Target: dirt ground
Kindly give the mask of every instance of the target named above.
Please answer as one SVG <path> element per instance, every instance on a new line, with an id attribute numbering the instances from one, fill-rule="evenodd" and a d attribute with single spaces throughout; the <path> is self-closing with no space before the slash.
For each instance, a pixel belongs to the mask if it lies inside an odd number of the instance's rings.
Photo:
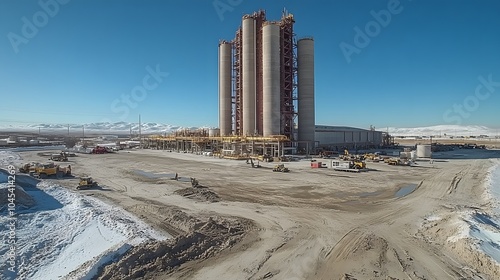
<path id="1" fill-rule="evenodd" d="M 457 233 L 452 223 L 456 211 L 484 207 L 482 182 L 491 163 L 488 158 L 500 158 L 500 150 L 462 150 L 437 154 L 432 164 L 428 161 L 419 161 L 417 167 L 392 166 L 382 163 L 368 163 L 369 172 L 349 173 L 335 171 L 330 168 L 312 169 L 308 160 L 286 163 L 290 173 L 272 172 L 273 163 L 260 163 L 262 168 L 253 168 L 244 161 L 225 160 L 197 155 L 153 150 L 124 150 L 114 154 L 94 155 L 79 154 L 69 161 L 76 176 L 90 175 L 100 184 L 100 188 L 80 192 L 120 206 L 142 218 L 157 229 L 166 231 L 176 237 L 163 244 L 152 244 L 131 250 L 118 262 L 101 269 L 99 279 L 132 279 L 142 277 L 150 279 L 493 279 L 500 274 L 500 266 L 474 250 L 467 242 L 450 242 L 446 240 Z M 22 152 L 23 161 L 44 161 L 36 152 Z M 56 180 L 64 186 L 74 190 L 77 183 L 76 179 Z M 204 188 L 192 190 L 189 177 L 195 177 Z M 427 218 L 433 215 L 445 217 L 447 222 L 438 223 Z M 180 180 L 170 180 L 177 172 Z"/>

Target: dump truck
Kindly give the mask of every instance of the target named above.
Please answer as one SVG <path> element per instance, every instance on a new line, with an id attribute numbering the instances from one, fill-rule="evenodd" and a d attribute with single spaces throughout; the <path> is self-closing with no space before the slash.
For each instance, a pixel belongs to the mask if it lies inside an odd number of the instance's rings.
<path id="1" fill-rule="evenodd" d="M 45 164 L 40 164 L 36 165 L 29 171 L 30 175 L 37 178 L 44 179 L 54 176 L 59 179 L 65 177 L 63 176 L 67 176 L 71 175 L 71 166 L 66 167 L 62 167 L 53 163 L 47 163 Z"/>

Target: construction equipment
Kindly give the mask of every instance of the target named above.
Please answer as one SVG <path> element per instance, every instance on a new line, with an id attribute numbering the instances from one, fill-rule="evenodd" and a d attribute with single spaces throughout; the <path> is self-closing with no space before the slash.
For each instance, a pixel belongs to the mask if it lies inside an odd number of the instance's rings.
<path id="1" fill-rule="evenodd" d="M 257 158 L 257 160 L 264 162 L 273 162 L 274 160 L 272 156 L 268 154 L 263 154 L 265 155 L 259 155 Z"/>
<path id="2" fill-rule="evenodd" d="M 289 169 L 284 166 L 284 164 L 278 164 L 273 168 L 273 172 L 289 172 Z"/>
<path id="3" fill-rule="evenodd" d="M 39 163 L 32 162 L 30 163 L 26 163 L 20 166 L 19 168 L 19 172 L 23 173 L 27 173 L 34 172 L 35 166 L 39 164 Z"/>
<path id="4" fill-rule="evenodd" d="M 380 162 L 382 159 L 379 154 L 375 153 L 376 154 L 370 153 L 366 154 L 364 156 L 365 161 L 366 160 L 368 160 L 372 162 Z"/>
<path id="5" fill-rule="evenodd" d="M 92 149 L 92 154 L 98 154 L 113 153 L 113 150 L 111 148 L 103 146 L 96 146 L 96 147 Z"/>
<path id="6" fill-rule="evenodd" d="M 254 168 L 260 168 L 261 166 L 258 160 L 256 165 L 251 157 L 249 158 L 248 158 L 246 162 L 247 164 L 251 164 L 251 167 Z"/>
<path id="7" fill-rule="evenodd" d="M 47 163 L 45 164 L 38 164 L 30 168 L 29 173 L 31 176 L 42 179 L 45 179 L 51 176 L 55 176 L 59 179 L 65 176 L 67 176 L 71 175 L 71 166 L 66 167 L 62 167 L 53 163 Z"/>
<path id="8" fill-rule="evenodd" d="M 383 161 L 387 163 L 390 165 L 395 165 L 408 166 L 412 166 L 416 164 L 410 159 L 409 159 L 388 158 Z"/>
<path id="9" fill-rule="evenodd" d="M 94 181 L 91 177 L 81 177 L 78 186 L 75 188 L 78 190 L 83 190 L 92 188 L 98 186 L 98 183 Z"/>
<path id="10" fill-rule="evenodd" d="M 359 169 L 366 169 L 366 163 L 364 161 L 358 160 L 354 160 L 350 162 L 350 168 Z"/>
<path id="11" fill-rule="evenodd" d="M 58 154 L 52 154 L 50 158 L 50 160 L 57 161 L 68 161 L 68 158 L 66 153 L 62 152 Z"/>

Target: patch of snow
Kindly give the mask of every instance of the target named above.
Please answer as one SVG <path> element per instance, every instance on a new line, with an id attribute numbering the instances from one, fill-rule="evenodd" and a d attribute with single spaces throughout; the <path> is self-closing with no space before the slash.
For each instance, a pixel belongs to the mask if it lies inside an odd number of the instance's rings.
<path id="1" fill-rule="evenodd" d="M 427 217 L 426 216 L 425 220 L 430 222 L 442 220 L 440 219 L 442 218 L 436 215 L 432 215 Z"/>
<path id="2" fill-rule="evenodd" d="M 63 279 L 73 271 L 77 270 L 79 276 L 71 279 L 91 279 L 98 270 L 99 266 L 126 252 L 130 247 L 151 240 L 163 240 L 171 237 L 157 232 L 133 215 L 120 208 L 109 205 L 97 199 L 76 193 L 62 187 L 45 182 L 38 184 L 37 188 L 25 188 L 26 192 L 36 200 L 36 206 L 26 210 L 18 210 L 16 231 L 17 243 L 17 259 L 18 277 L 24 279 Z M 7 278 L 11 275 L 1 274 L 7 272 L 7 246 L 1 246 L 0 251 L 0 279 Z M 0 236 L 5 237 L 9 230 L 6 225 L 7 217 L 3 214 L 0 218 Z"/>
<path id="3" fill-rule="evenodd" d="M 456 232 L 455 235 L 453 235 L 447 238 L 447 242 L 456 242 L 462 239 L 470 237 L 469 236 L 469 227 L 467 222 L 462 219 L 458 219 L 451 225 L 454 226 L 456 228 Z"/>

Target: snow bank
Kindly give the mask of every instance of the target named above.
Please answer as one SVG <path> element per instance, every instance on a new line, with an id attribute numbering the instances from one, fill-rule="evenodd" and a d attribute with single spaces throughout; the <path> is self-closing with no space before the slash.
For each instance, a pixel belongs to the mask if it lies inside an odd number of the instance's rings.
<path id="1" fill-rule="evenodd" d="M 38 205 L 27 210 L 19 210 L 17 214 L 17 248 L 18 278 L 23 279 L 65 279 L 73 271 L 71 279 L 92 278 L 98 270 L 99 266 L 126 252 L 132 245 L 136 245 L 149 240 L 163 240 L 171 237 L 157 232 L 134 216 L 120 208 L 108 205 L 96 199 L 78 194 L 56 185 L 52 185 L 46 182 L 38 183 L 38 188 L 25 188 L 26 193 L 33 197 Z M 7 249 L 4 245 L 0 250 L 0 269 L 1 273 L 7 272 Z M 0 237 L 5 238 L 9 230 L 5 225 L 7 218 L 4 214 L 0 218 Z M 0 274 L 0 279 L 9 279 L 7 274 Z"/>
<path id="2" fill-rule="evenodd" d="M 0 168 L 6 168 L 10 165 L 12 165 L 16 166 L 20 163 L 22 159 L 19 154 L 12 152 L 14 151 L 8 150 L 0 150 Z"/>
<path id="3" fill-rule="evenodd" d="M 500 159 L 492 159 L 494 165 L 488 170 L 488 174 L 485 180 L 485 198 L 492 204 L 492 209 L 487 209 L 463 212 L 460 216 L 460 220 L 456 222 L 457 234 L 448 238 L 448 242 L 456 242 L 462 239 L 470 239 L 476 247 L 479 250 L 500 264 Z"/>

